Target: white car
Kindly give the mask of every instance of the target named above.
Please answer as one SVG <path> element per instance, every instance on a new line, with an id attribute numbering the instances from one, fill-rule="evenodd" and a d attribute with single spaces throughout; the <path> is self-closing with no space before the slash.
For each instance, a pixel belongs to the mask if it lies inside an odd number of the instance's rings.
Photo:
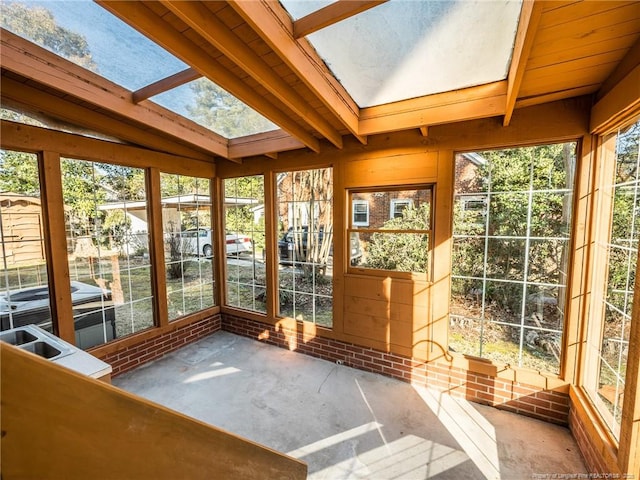
<path id="1" fill-rule="evenodd" d="M 197 255 L 201 255 L 205 257 L 211 257 L 213 253 L 213 248 L 212 233 L 211 229 L 203 228 L 194 228 L 183 231 L 181 235 L 184 243 L 183 252 Z M 234 233 L 226 233 L 225 245 L 226 255 L 237 255 L 243 253 L 253 253 L 253 246 L 250 237 Z"/>

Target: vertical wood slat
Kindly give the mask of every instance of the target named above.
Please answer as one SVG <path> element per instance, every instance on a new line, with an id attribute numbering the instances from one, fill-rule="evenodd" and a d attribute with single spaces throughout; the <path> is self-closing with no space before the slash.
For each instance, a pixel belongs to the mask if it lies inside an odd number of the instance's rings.
<path id="1" fill-rule="evenodd" d="M 433 272 L 432 279 L 430 308 L 431 312 L 430 325 L 430 345 L 428 345 L 428 359 L 432 360 L 448 356 L 448 338 L 450 295 L 452 247 L 452 229 L 451 220 L 453 216 L 453 188 L 455 165 L 455 153 L 449 149 L 438 152 L 438 180 L 436 186 L 434 205 L 434 226 L 431 251 L 433 256 L 432 263 Z"/>
<path id="2" fill-rule="evenodd" d="M 214 246 L 212 263 L 214 287 L 214 305 L 219 306 L 223 304 L 223 295 L 226 290 L 224 281 L 226 274 L 223 275 L 226 267 L 226 262 L 220 259 L 226 259 L 226 244 L 221 244 L 221 239 L 225 238 L 225 230 L 223 225 L 225 204 L 225 197 L 224 180 L 215 177 L 210 179 L 209 190 L 209 194 L 211 201 L 210 209 L 212 234 L 212 239 Z"/>
<path id="3" fill-rule="evenodd" d="M 148 222 L 149 228 L 149 244 L 151 264 L 156 267 L 151 269 L 152 279 L 151 277 L 154 300 L 153 301 L 155 313 L 155 324 L 162 327 L 167 325 L 169 321 L 168 316 L 168 307 L 167 288 L 165 270 L 164 242 L 162 214 L 161 192 L 160 171 L 156 168 L 148 168 L 146 173 L 147 187 Z"/>
<path id="4" fill-rule="evenodd" d="M 278 219 L 277 197 L 276 190 L 277 184 L 275 180 L 277 174 L 269 170 L 264 176 L 264 189 L 265 223 L 265 244 L 266 254 L 265 259 L 266 285 L 267 293 L 266 297 L 267 303 L 266 307 L 268 318 L 276 318 L 278 314 L 279 300 L 279 295 L 278 286 L 279 282 L 278 273 L 278 253 L 277 232 Z"/>
<path id="5" fill-rule="evenodd" d="M 591 237 L 593 232 L 591 220 L 594 213 L 593 208 L 594 201 L 593 189 L 595 178 L 594 156 L 592 151 L 597 140 L 588 135 L 582 138 L 580 145 L 580 151 L 577 163 L 573 198 L 572 231 L 571 249 L 568 263 L 567 308 L 565 314 L 562 354 L 560 373 L 561 377 L 568 382 L 578 385 L 580 376 L 580 352 L 586 345 L 586 340 L 582 335 L 583 326 L 588 318 L 590 293 L 588 280 L 591 270 L 588 266 L 590 257 Z"/>
<path id="6" fill-rule="evenodd" d="M 347 231 L 350 221 L 348 216 L 351 211 L 344 179 L 344 162 L 335 162 L 333 166 L 333 210 L 332 214 L 334 223 L 333 242 L 333 314 L 332 330 L 338 335 L 342 335 L 345 329 L 344 314 L 345 275 L 350 261 L 350 239 Z"/>
<path id="7" fill-rule="evenodd" d="M 67 248 L 64 209 L 64 202 L 62 190 L 62 180 L 60 154 L 56 152 L 44 151 L 41 155 L 39 166 L 43 220 L 45 235 L 45 246 L 49 287 L 49 294 L 51 313 L 55 332 L 60 338 L 75 345 L 75 333 Z"/>

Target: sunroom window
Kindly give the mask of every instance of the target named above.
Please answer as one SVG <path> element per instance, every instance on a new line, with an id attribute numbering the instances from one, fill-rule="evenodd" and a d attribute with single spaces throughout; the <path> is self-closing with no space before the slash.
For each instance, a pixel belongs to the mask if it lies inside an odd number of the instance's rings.
<path id="1" fill-rule="evenodd" d="M 225 231 L 223 251 L 225 256 L 226 278 L 226 305 L 260 313 L 266 313 L 267 295 L 265 264 L 265 254 L 264 177 L 260 175 L 224 179 L 224 225 Z"/>
<path id="2" fill-rule="evenodd" d="M 400 187 L 376 190 L 353 190 L 349 194 L 352 211 L 348 232 L 349 242 L 349 267 L 370 272 L 379 271 L 394 272 L 395 276 L 428 275 L 430 268 L 432 190 L 430 186 Z M 364 203 L 368 205 L 368 223 L 362 224 L 356 221 L 357 205 Z"/>
<path id="3" fill-rule="evenodd" d="M 34 154 L 14 151 L 0 150 L 0 208 L 0 246 L 2 254 L 2 266 L 0 282 L 0 317 L 1 331 L 29 324 L 35 324 L 49 331 L 53 331 L 55 327 L 51 317 L 47 269 L 47 260 L 45 255 L 44 240 L 43 216 L 38 169 L 38 158 Z"/>
<path id="4" fill-rule="evenodd" d="M 493 360 L 500 363 L 526 367 L 559 374 L 565 307 L 565 302 L 575 164 L 575 143 L 560 144 L 463 154 L 456 155 L 456 176 L 454 190 L 453 246 L 449 346 L 452 351 Z"/>
<path id="5" fill-rule="evenodd" d="M 599 412 L 616 438 L 620 438 L 625 388 L 627 381 L 627 362 L 630 345 L 630 338 L 640 236 L 640 118 L 634 123 L 613 133 L 604 139 L 601 151 L 602 174 L 598 226 L 593 292 L 595 293 L 589 328 L 587 364 L 585 385 Z"/>
<path id="6" fill-rule="evenodd" d="M 325 327 L 332 327 L 333 320 L 333 168 L 328 168 L 283 172 L 277 176 L 277 212 L 279 220 L 277 243 L 278 255 L 279 315 L 309 322 Z"/>

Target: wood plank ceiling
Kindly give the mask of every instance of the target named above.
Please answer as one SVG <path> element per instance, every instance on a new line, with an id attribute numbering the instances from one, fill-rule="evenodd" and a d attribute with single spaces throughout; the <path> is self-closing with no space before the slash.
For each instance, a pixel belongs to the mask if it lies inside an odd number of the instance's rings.
<path id="1" fill-rule="evenodd" d="M 325 148 L 341 148 L 344 136 L 353 136 L 365 144 L 367 136 L 419 127 L 425 135 L 430 125 L 497 116 L 508 126 L 514 109 L 582 95 L 602 96 L 616 83 L 640 64 L 640 1 L 524 1 L 508 78 L 495 83 L 360 109 L 316 53 L 304 35 L 383 2 L 340 0 L 337 5 L 294 22 L 277 0 L 211 2 L 207 1 L 123 1 L 99 0 L 99 4 L 188 64 L 191 68 L 132 93 L 2 30 L 2 100 L 26 104 L 32 109 L 146 147 L 195 158 L 223 157 L 238 161 L 244 157 L 269 154 L 305 147 L 317 152 Z M 227 140 L 150 102 L 148 97 L 204 75 L 279 126 L 283 130 Z M 122 120 L 127 128 L 118 125 Z"/>

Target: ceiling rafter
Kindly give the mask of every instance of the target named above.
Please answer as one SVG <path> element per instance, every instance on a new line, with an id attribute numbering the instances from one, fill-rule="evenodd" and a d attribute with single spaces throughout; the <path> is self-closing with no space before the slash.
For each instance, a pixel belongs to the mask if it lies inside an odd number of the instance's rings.
<path id="1" fill-rule="evenodd" d="M 258 0 L 254 1 L 230 0 L 229 4 L 277 54 L 297 76 L 345 126 L 361 143 L 366 143 L 366 139 L 362 137 L 358 129 L 359 108 L 344 88 L 331 74 L 324 63 L 318 56 L 313 47 L 304 39 L 295 40 L 293 36 L 293 24 L 288 14 L 277 1 Z"/>
<path id="2" fill-rule="evenodd" d="M 137 105 L 132 102 L 131 92 L 82 67 L 75 64 L 4 29 L 0 29 L 2 49 L 2 67 L 23 77 L 62 92 L 127 119 L 147 126 L 179 140 L 188 143 L 211 154 L 227 157 L 228 151 L 226 139 L 183 117 L 151 102 L 143 105 Z"/>
<path id="3" fill-rule="evenodd" d="M 303 37 L 353 16 L 374 7 L 387 2 L 389 0 L 339 0 L 293 22 L 293 35 L 296 40 Z"/>
<path id="4" fill-rule="evenodd" d="M 314 109 L 309 107 L 307 102 L 279 76 L 248 46 L 219 20 L 201 3 L 170 0 L 162 0 L 164 5 L 201 36 L 223 53 L 244 71 L 257 81 L 279 100 L 338 148 L 342 148 L 342 136 L 333 126 Z"/>
<path id="5" fill-rule="evenodd" d="M 134 1 L 124 1 L 98 0 L 99 4 L 131 26 L 194 68 L 213 81 L 222 88 L 260 113 L 300 140 L 309 148 L 319 153 L 320 147 L 318 139 L 291 119 L 288 115 L 266 99 L 195 44 L 146 7 L 142 2 Z"/>
<path id="6" fill-rule="evenodd" d="M 359 129 L 364 135 L 369 135 L 414 128 L 421 128 L 438 124 L 461 121 L 504 114 L 507 84 L 505 80 L 484 85 L 431 95 L 384 105 L 362 109 Z"/>
<path id="7" fill-rule="evenodd" d="M 155 150 L 201 160 L 212 161 L 213 156 L 182 145 L 164 135 L 155 133 L 147 129 L 137 128 L 129 124 L 124 125 L 120 120 L 71 102 L 60 97 L 47 93 L 42 90 L 3 76 L 1 94 L 3 103 L 7 100 L 12 100 L 24 107 L 35 110 L 71 124 L 77 125 Z"/>
<path id="8" fill-rule="evenodd" d="M 301 142 L 287 133 L 281 130 L 277 130 L 229 140 L 229 154 L 230 158 L 240 158 L 252 156 L 263 155 L 270 156 L 277 152 L 281 152 L 303 148 L 304 146 Z"/>
<path id="9" fill-rule="evenodd" d="M 545 4 L 540 0 L 524 0 L 522 6 L 512 56 L 510 67 L 507 79 L 507 91 L 505 113 L 503 121 L 503 126 L 508 126 L 512 117 L 526 68 L 540 20 Z"/>
<path id="10" fill-rule="evenodd" d="M 134 103 L 138 103 L 149 98 L 185 84 L 202 77 L 201 73 L 192 68 L 187 68 L 187 69 L 148 85 L 133 92 L 132 97 Z"/>

